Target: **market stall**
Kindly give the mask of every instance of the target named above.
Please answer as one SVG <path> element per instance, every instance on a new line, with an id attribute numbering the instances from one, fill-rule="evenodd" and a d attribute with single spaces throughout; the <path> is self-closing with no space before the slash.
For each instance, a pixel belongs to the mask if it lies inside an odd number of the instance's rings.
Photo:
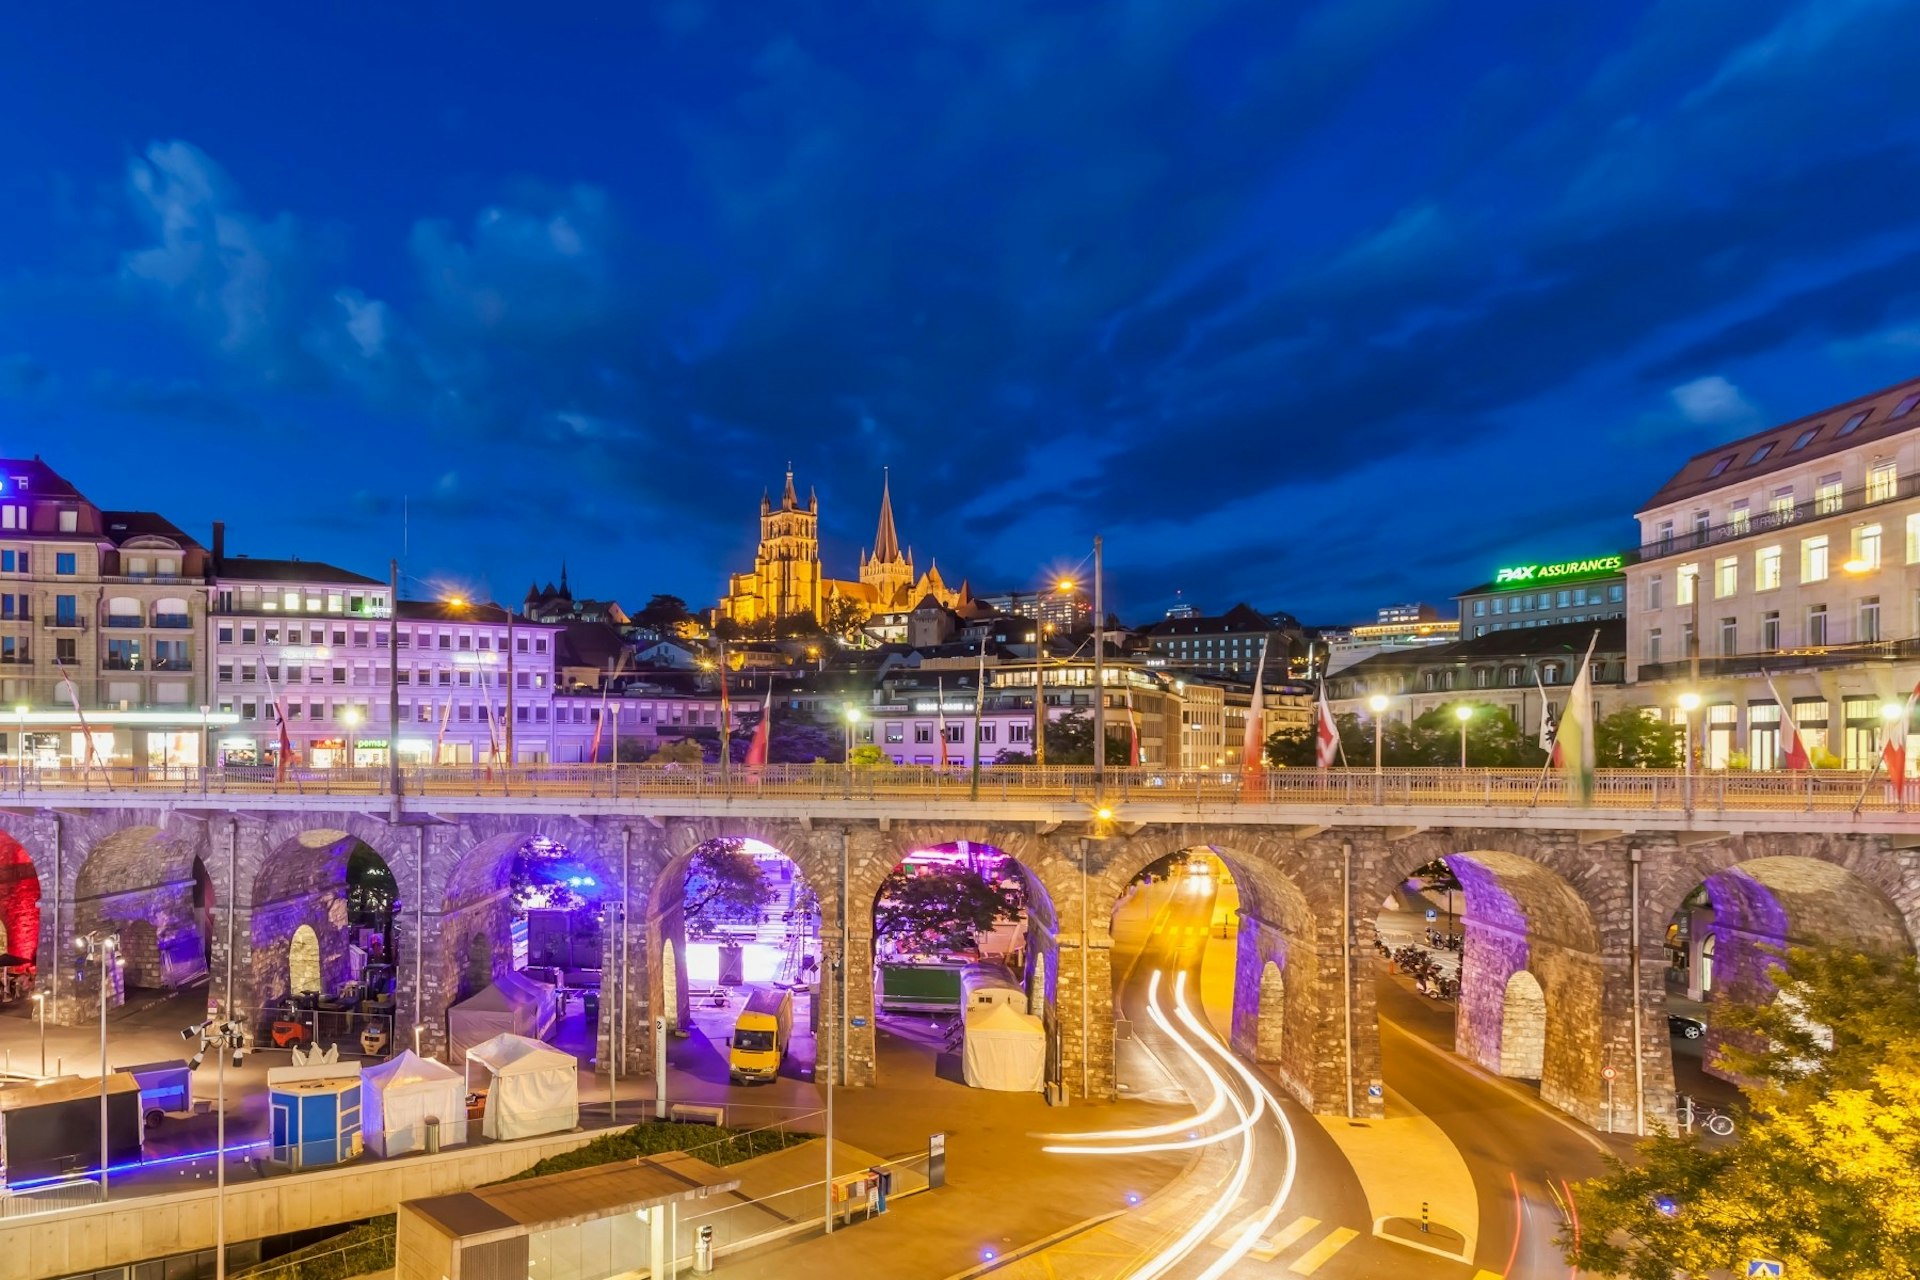
<path id="1" fill-rule="evenodd" d="M 439 1061 L 417 1057 L 410 1049 L 383 1063 L 362 1068 L 362 1128 L 368 1148 L 378 1155 L 391 1156 L 428 1148 L 428 1121 L 434 1122 L 439 1147 L 467 1142 L 466 1087 L 462 1075 Z"/>
<path id="2" fill-rule="evenodd" d="M 467 1049 L 466 1059 L 470 1085 L 475 1063 L 490 1073 L 483 1116 L 483 1135 L 488 1138 L 516 1138 L 572 1129 L 578 1125 L 578 1064 L 572 1056 L 524 1036 L 505 1033 Z"/>

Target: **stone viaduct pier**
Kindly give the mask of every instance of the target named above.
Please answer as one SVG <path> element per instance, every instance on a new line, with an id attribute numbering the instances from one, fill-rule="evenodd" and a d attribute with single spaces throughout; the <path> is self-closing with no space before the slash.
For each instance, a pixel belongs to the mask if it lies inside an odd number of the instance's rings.
<path id="1" fill-rule="evenodd" d="M 1640 771 L 1603 776 L 1592 804 L 1576 807 L 1532 774 L 1451 770 L 1276 772 L 1253 789 L 1215 775 L 994 768 L 978 784 L 912 769 L 775 766 L 733 776 L 669 767 L 572 766 L 507 772 L 411 771 L 399 781 L 344 772 L 278 781 L 217 773 L 33 775 L 0 792 L 0 946 L 33 955 L 57 1022 L 93 1017 L 98 984 L 70 943 L 92 929 L 121 934 L 129 983 L 164 988 L 185 954 L 231 1007 L 257 1011 L 289 990 L 289 941 L 302 924 L 318 935 L 323 976 L 345 974 L 345 864 L 363 846 L 384 860 L 398 884 L 396 1040 L 443 1048 L 446 1007 L 507 966 L 510 861 L 533 836 L 560 841 L 595 870 L 616 905 L 606 932 L 602 1054 L 618 1039 L 626 1074 L 650 1072 L 653 1015 L 672 1014 L 665 975 L 689 858 L 710 838 L 755 837 L 787 854 L 819 901 L 828 978 L 824 1013 L 840 1028 L 839 1080 L 875 1084 L 872 966 L 874 899 L 883 878 L 912 850 L 965 839 L 1016 858 L 1029 894 L 1029 980 L 1058 1031 L 1061 1080 L 1073 1098 L 1114 1098 L 1110 916 L 1132 877 L 1169 852 L 1210 847 L 1241 887 L 1233 1037 L 1308 1105 L 1325 1113 L 1377 1115 L 1380 1068 L 1371 956 L 1376 911 L 1415 868 L 1444 857 L 1464 888 L 1466 945 L 1456 1051 L 1493 1072 L 1539 1080 L 1543 1098 L 1590 1125 L 1627 1132 L 1672 1116 L 1674 1090 L 1665 1009 L 1668 922 L 1701 887 L 1712 904 L 1720 991 L 1767 998 L 1766 946 L 1818 940 L 1880 950 L 1911 949 L 1920 933 L 1920 816 L 1856 775 L 1734 775 L 1694 781 Z"/>

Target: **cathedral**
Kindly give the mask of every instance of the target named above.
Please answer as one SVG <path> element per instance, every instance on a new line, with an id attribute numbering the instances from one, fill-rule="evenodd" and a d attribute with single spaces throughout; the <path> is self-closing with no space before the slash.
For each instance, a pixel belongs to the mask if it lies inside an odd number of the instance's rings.
<path id="1" fill-rule="evenodd" d="M 822 575 L 818 534 L 819 504 L 812 489 L 804 506 L 799 502 L 790 467 L 779 506 L 763 493 L 760 515 L 760 540 L 752 572 L 731 575 L 727 594 L 718 608 L 718 616 L 743 624 L 810 613 L 818 620 L 833 601 L 849 601 L 869 616 L 908 611 L 930 596 L 945 608 L 961 610 L 969 603 L 969 587 L 948 588 L 935 564 L 916 577 L 911 549 L 900 546 L 892 511 L 889 481 L 884 477 L 877 534 L 871 552 L 862 551 L 858 580 L 828 579 Z"/>

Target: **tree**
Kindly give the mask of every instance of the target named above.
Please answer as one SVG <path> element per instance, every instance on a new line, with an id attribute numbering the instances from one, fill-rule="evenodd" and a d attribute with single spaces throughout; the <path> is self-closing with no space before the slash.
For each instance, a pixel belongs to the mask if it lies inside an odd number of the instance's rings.
<path id="1" fill-rule="evenodd" d="M 1596 763 L 1599 767 L 1668 769 L 1680 767 L 1682 757 L 1681 726 L 1651 718 L 1638 708 L 1623 708 L 1595 721 L 1594 740 Z"/>
<path id="2" fill-rule="evenodd" d="M 744 841 L 734 838 L 719 838 L 702 843 L 689 861 L 683 893 L 684 915 L 688 923 L 698 919 L 756 924 L 762 921 L 766 904 L 776 895 L 757 859 L 744 850 Z"/>
<path id="3" fill-rule="evenodd" d="M 700 745 L 690 739 L 683 738 L 661 744 L 650 759 L 650 763 L 661 764 L 704 764 L 705 757 Z"/>
<path id="4" fill-rule="evenodd" d="M 865 606 L 850 598 L 836 595 L 824 603 L 820 620 L 820 627 L 827 635 L 849 640 L 858 639 L 870 615 Z"/>
<path id="5" fill-rule="evenodd" d="M 696 622 L 682 598 L 668 594 L 656 594 L 632 617 L 635 624 L 654 631 L 664 636 L 682 636 L 696 629 Z"/>
<path id="6" fill-rule="evenodd" d="M 887 876 L 880 887 L 875 908 L 875 935 L 892 939 L 902 953 L 944 955 L 973 950 L 977 934 L 991 929 L 998 920 L 1018 920 L 1021 910 L 1017 892 L 997 887 L 972 868 L 918 869 L 902 865 Z"/>
<path id="7" fill-rule="evenodd" d="M 1087 712 L 1075 711 L 1058 719 L 1049 720 L 1045 725 L 1046 761 L 1047 765 L 1091 765 L 1093 761 L 1094 728 L 1091 716 Z M 1117 727 L 1110 721 L 1106 727 L 1106 765 L 1125 767 L 1128 763 L 1128 739 L 1124 723 Z M 999 758 L 1002 763 L 1011 763 L 1004 754 Z"/>
<path id="8" fill-rule="evenodd" d="M 1506 707 L 1483 703 L 1455 703 L 1432 708 L 1414 720 L 1410 733 L 1410 749 L 1422 765 L 1434 767 L 1458 766 L 1460 759 L 1460 723 L 1456 713 L 1459 706 L 1467 706 L 1474 712 L 1467 722 L 1467 764 L 1474 768 L 1506 768 L 1539 767 L 1546 760 L 1535 739 L 1523 733 Z"/>
<path id="9" fill-rule="evenodd" d="M 1611 1171 L 1578 1189 L 1582 1228 L 1578 1242 L 1560 1241 L 1570 1263 L 1593 1272 L 1649 1280 L 1742 1270 L 1746 1258 L 1778 1258 L 1786 1275 L 1873 1280 L 1910 1280 L 1920 1272 L 1920 967 L 1910 953 L 1899 957 L 1792 948 L 1775 975 L 1780 996 L 1763 1004 L 1728 1004 L 1719 1019 L 1751 1047 L 1726 1049 L 1720 1063 L 1754 1082 L 1745 1087 L 1752 1113 L 1731 1142 L 1714 1149 L 1663 1133 L 1641 1144 L 1639 1164 L 1610 1159 Z"/>
<path id="10" fill-rule="evenodd" d="M 840 729 L 788 714 L 774 716 L 769 733 L 767 764 L 828 762 L 840 764 L 844 755 L 844 732 Z M 756 711 L 744 717 L 729 739 L 731 761 L 736 764 L 744 764 L 760 714 Z M 719 743 L 717 734 L 710 739 L 701 737 L 703 749 L 709 746 L 710 762 L 718 762 Z"/>
<path id="11" fill-rule="evenodd" d="M 891 760 L 879 746 L 874 744 L 863 744 L 855 747 L 848 760 L 849 764 L 856 768 L 870 768 L 890 764 Z"/>

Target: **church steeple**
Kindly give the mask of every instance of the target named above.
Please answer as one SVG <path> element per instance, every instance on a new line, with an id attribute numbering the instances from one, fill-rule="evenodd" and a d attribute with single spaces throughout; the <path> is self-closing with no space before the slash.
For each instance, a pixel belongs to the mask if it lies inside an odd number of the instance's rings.
<path id="1" fill-rule="evenodd" d="M 796 508 L 798 504 L 794 483 L 794 475 L 791 462 L 789 461 L 786 472 L 782 506 L 782 510 L 791 510 Z"/>
<path id="2" fill-rule="evenodd" d="M 571 596 L 569 587 L 566 562 L 563 557 L 562 568 L 559 583 L 559 594 L 571 601 Z"/>
<path id="3" fill-rule="evenodd" d="M 890 475 L 888 469 L 883 468 L 883 492 L 877 532 L 873 550 L 873 558 L 883 563 L 891 563 L 901 556 L 890 499 Z"/>

